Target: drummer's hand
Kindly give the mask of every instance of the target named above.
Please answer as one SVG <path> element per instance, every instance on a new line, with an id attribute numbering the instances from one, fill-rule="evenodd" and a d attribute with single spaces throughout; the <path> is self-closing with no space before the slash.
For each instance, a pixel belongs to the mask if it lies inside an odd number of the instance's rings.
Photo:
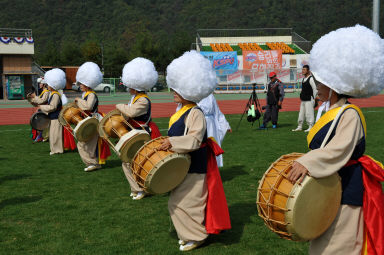
<path id="1" fill-rule="evenodd" d="M 292 165 L 292 169 L 291 170 L 288 174 L 287 176 L 288 180 L 294 183 L 297 181 L 301 184 L 303 180 L 306 175 L 309 174 L 308 170 L 301 164 L 295 161 L 294 161 Z"/>
<path id="2" fill-rule="evenodd" d="M 76 102 L 74 103 L 79 103 L 77 102 L 81 99 L 78 97 L 76 97 L 74 101 Z"/>
<path id="3" fill-rule="evenodd" d="M 158 149 L 161 150 L 167 150 L 171 148 L 172 146 L 169 140 L 170 139 L 165 139 L 161 145 L 160 145 Z"/>

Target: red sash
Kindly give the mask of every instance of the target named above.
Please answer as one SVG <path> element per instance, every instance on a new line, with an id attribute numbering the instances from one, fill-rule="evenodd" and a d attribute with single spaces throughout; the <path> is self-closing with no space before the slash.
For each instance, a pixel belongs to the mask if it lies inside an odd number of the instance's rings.
<path id="1" fill-rule="evenodd" d="M 151 133 L 151 139 L 154 139 L 161 136 L 160 130 L 159 129 L 157 125 L 152 121 L 151 120 L 148 124 L 149 129 L 150 127 Z M 147 123 L 143 121 L 131 120 L 128 122 L 135 128 L 141 128 L 140 124 L 141 125 L 145 125 Z"/>
<path id="2" fill-rule="evenodd" d="M 98 155 L 97 155 L 99 160 L 99 164 L 104 164 L 111 154 L 108 142 L 104 140 L 104 138 L 100 137 L 98 139 L 98 144 L 97 151 Z M 97 113 L 104 117 L 105 115 L 105 114 L 99 111 L 97 111 Z M 90 116 L 93 114 L 90 112 L 88 114 Z"/>
<path id="3" fill-rule="evenodd" d="M 99 164 L 105 164 L 106 160 L 108 159 L 111 154 L 110 150 L 109 145 L 103 138 L 99 137 L 98 140 L 98 152 Z"/>
<path id="4" fill-rule="evenodd" d="M 364 239 L 364 246 L 363 255 L 365 248 L 369 255 L 379 255 L 384 254 L 384 194 L 382 190 L 382 186 L 380 182 L 384 182 L 384 170 L 382 165 L 370 157 L 365 155 L 356 160 L 350 160 L 346 166 L 360 163 L 363 169 L 362 173 L 364 189 L 363 202 L 363 209 L 365 228 Z"/>
<path id="5" fill-rule="evenodd" d="M 207 201 L 205 221 L 205 227 L 208 234 L 219 234 L 223 230 L 230 229 L 231 227 L 229 212 L 223 187 L 222 182 L 219 171 L 217 165 L 216 157 L 224 152 L 218 144 L 210 138 L 208 138 L 206 143 L 201 147 L 207 146 L 208 159 L 207 170 L 206 179 L 207 177 L 208 196 Z"/>
<path id="6" fill-rule="evenodd" d="M 76 144 L 73 136 L 71 132 L 65 127 L 63 127 L 63 144 L 64 150 L 75 150 L 76 148 Z"/>

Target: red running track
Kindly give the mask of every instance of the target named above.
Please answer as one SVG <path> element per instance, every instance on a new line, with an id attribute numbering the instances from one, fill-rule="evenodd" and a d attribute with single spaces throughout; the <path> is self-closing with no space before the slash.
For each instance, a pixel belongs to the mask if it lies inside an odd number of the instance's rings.
<path id="1" fill-rule="evenodd" d="M 24 108 L 0 108 L 0 125 L 28 124 L 31 116 L 36 110 L 36 108 L 28 107 Z M 219 106 L 221 110 L 224 114 L 242 114 L 246 107 L 247 100 L 226 100 L 218 101 Z M 176 107 L 176 103 L 153 103 L 152 118 L 166 117 L 170 117 L 175 111 Z M 384 94 L 376 96 L 367 99 L 355 99 L 349 100 L 353 103 L 362 108 L 367 107 L 384 107 Z M 300 102 L 299 98 L 286 98 L 283 103 L 282 111 L 298 111 L 299 109 Z M 115 105 L 101 105 L 99 108 L 100 111 L 105 113 L 115 109 Z M 265 105 L 265 99 L 261 99 L 260 102 L 261 105 Z"/>

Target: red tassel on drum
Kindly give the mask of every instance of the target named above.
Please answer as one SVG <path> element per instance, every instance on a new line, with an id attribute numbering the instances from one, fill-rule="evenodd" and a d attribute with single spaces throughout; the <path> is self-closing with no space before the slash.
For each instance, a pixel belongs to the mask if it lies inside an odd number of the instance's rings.
<path id="1" fill-rule="evenodd" d="M 205 224 L 206 230 L 208 234 L 219 234 L 223 230 L 230 229 L 231 227 L 229 212 L 223 187 L 222 182 L 219 171 L 217 165 L 216 157 L 224 152 L 218 144 L 209 138 L 206 143 L 207 145 L 208 157 L 207 174 L 206 176 L 207 180 L 208 194 L 206 210 Z"/>

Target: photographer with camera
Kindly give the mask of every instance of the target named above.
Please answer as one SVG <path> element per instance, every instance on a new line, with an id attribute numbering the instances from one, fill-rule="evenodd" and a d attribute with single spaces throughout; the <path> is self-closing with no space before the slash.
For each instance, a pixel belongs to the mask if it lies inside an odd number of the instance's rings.
<path id="1" fill-rule="evenodd" d="M 280 80 L 276 77 L 276 73 L 274 72 L 270 72 L 268 76 L 269 76 L 270 81 L 268 85 L 267 86 L 267 105 L 262 107 L 266 110 L 263 119 L 263 123 L 260 127 L 260 129 L 266 129 L 266 126 L 269 121 L 272 121 L 272 128 L 277 128 L 278 115 L 279 109 L 281 109 L 283 99 L 285 94 L 284 91 L 284 86 Z"/>

